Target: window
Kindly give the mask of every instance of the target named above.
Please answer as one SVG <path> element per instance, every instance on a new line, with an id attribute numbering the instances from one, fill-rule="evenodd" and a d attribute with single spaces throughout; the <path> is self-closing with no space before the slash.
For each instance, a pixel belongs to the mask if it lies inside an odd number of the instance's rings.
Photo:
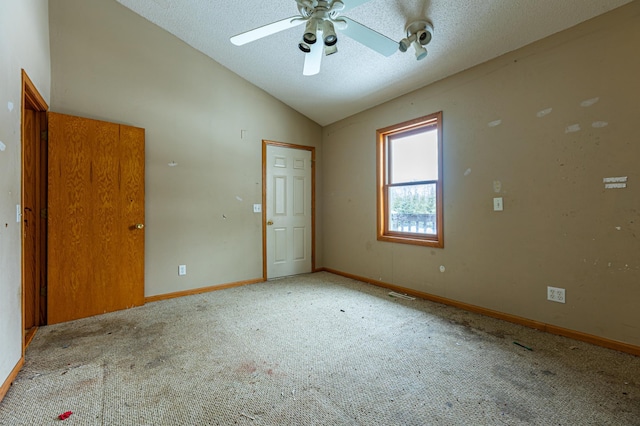
<path id="1" fill-rule="evenodd" d="M 377 130 L 378 184 L 378 240 L 444 248 L 443 231 L 443 193 L 442 170 L 442 111 L 430 115 L 385 128 Z"/>

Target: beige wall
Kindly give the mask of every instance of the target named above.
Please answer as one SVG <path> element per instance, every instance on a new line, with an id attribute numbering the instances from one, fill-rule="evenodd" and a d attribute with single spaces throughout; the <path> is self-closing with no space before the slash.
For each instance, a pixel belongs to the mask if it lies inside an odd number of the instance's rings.
<path id="1" fill-rule="evenodd" d="M 52 111 L 129 124 L 146 129 L 146 275 L 145 294 L 149 296 L 262 277 L 261 215 L 252 212 L 252 204 L 261 202 L 262 181 L 261 168 L 261 139 L 316 146 L 320 159 L 321 129 L 318 125 L 114 1 L 94 0 L 67 0 L 50 2 L 52 73 Z M 187 277 L 178 277 L 178 264 L 187 264 Z M 319 219 L 317 248 L 322 246 L 322 227 Z M 317 265 L 322 266 L 321 253 L 318 249 Z M 175 168 L 167 165 L 172 161 L 179 163 Z M 246 137 L 241 140 L 241 130 L 246 130 Z"/>
<path id="2" fill-rule="evenodd" d="M 43 98 L 48 102 L 50 91 L 50 65 L 49 46 L 48 5 L 46 0 L 0 1 L 0 143 L 0 228 L 0 384 L 1 386 L 22 355 L 21 272 L 21 223 L 16 221 L 16 205 L 21 203 L 21 69 L 25 70 Z"/>
<path id="3" fill-rule="evenodd" d="M 324 262 L 326 267 L 619 341 L 640 345 L 640 166 L 640 1 L 628 6 L 327 127 L 323 129 L 324 195 Z M 375 134 L 376 129 L 442 110 L 444 115 L 444 149 L 445 249 L 435 249 L 376 241 Z M 603 177 L 629 176 L 628 189 L 604 190 Z M 567 304 L 546 301 L 546 286 L 565 287 Z M 492 197 L 504 197 L 504 212 L 492 212 Z M 580 106 L 583 101 L 599 97 L 599 101 L 590 107 Z M 566 128 L 577 123 L 582 130 L 566 134 Z M 536 113 L 552 107 L 552 112 L 540 119 Z M 500 194 L 494 192 L 493 181 L 502 182 Z M 598 121 L 607 122 L 607 127 L 592 127 Z M 503 120 L 497 127 L 487 125 L 496 120 Z M 420 66 L 429 67 L 429 58 Z"/>

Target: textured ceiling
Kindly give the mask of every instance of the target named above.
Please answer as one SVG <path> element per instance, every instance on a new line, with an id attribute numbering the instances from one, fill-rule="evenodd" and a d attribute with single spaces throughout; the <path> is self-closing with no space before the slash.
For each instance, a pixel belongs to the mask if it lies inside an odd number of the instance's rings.
<path id="1" fill-rule="evenodd" d="M 348 11 L 345 15 L 397 41 L 405 37 L 405 26 L 412 21 L 426 18 L 434 23 L 433 41 L 427 46 L 429 53 L 426 59 L 417 62 L 412 49 L 405 53 L 397 52 L 389 57 L 383 56 L 338 33 L 338 53 L 324 58 L 320 73 L 314 76 L 302 76 L 304 56 L 297 48 L 305 26 L 299 26 L 242 46 L 235 46 L 228 40 L 233 35 L 298 14 L 295 0 L 250 1 L 193 0 L 116 0 L 125 6 L 176 36 L 203 53 L 321 125 L 326 125 L 533 42 L 627 3 L 632 0 L 371 0 Z"/>

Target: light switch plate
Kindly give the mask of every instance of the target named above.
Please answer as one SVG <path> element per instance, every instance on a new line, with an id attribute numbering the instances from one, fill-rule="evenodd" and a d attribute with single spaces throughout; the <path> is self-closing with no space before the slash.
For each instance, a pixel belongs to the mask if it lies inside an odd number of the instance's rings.
<path id="1" fill-rule="evenodd" d="M 503 211 L 503 198 L 501 197 L 495 197 L 497 198 L 493 198 L 494 210 L 495 211 Z"/>

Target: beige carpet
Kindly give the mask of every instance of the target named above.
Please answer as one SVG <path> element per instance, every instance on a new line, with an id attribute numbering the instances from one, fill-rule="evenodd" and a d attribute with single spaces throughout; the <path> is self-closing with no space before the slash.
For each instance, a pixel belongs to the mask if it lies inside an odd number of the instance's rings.
<path id="1" fill-rule="evenodd" d="M 63 424 L 72 425 L 332 425 L 640 425 L 640 358 L 552 335 L 425 301 L 391 298 L 386 290 L 327 273 L 319 273 L 148 304 L 142 307 L 40 329 L 27 352 L 25 366 L 0 406 L 0 425 L 60 425 L 57 415 L 66 411 L 74 412 Z M 534 350 L 514 345 L 514 341 Z"/>

